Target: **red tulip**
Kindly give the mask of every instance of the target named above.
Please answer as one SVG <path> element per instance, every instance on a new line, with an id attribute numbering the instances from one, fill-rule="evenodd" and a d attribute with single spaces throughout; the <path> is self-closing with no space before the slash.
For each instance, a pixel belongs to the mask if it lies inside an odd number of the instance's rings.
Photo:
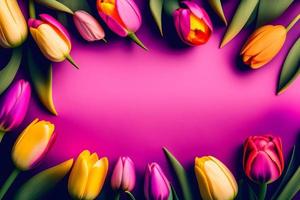
<path id="1" fill-rule="evenodd" d="M 278 179 L 281 175 L 284 168 L 284 160 L 282 150 L 282 143 L 280 137 L 269 136 L 251 136 L 245 141 L 244 145 L 243 164 L 244 170 L 247 176 L 253 181 L 259 183 L 270 183 Z"/>

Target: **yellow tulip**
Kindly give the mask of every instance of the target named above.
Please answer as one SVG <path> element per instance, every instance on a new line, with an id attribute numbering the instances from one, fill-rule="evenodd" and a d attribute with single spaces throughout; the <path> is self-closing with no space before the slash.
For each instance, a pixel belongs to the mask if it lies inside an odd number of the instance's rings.
<path id="1" fill-rule="evenodd" d="M 16 167 L 21 170 L 27 170 L 35 166 L 44 156 L 48 151 L 54 140 L 55 136 L 54 130 L 55 128 L 54 124 L 46 121 L 40 121 L 36 118 L 20 135 L 17 139 L 12 150 L 12 159 Z"/>
<path id="2" fill-rule="evenodd" d="M 74 165 L 69 178 L 68 183 L 68 190 L 71 196 L 75 199 L 95 199 L 99 194 L 104 184 L 107 175 L 108 169 L 108 159 L 105 157 L 99 159 L 97 153 L 91 154 L 88 150 L 84 150 L 78 157 Z"/>
<path id="3" fill-rule="evenodd" d="M 234 177 L 227 167 L 219 160 L 212 156 L 205 156 L 200 158 L 196 157 L 195 162 L 195 172 L 197 179 L 201 196 L 203 200 L 233 200 L 236 196 L 238 192 L 238 187 L 236 181 Z"/>
<path id="4" fill-rule="evenodd" d="M 12 48 L 16 47 L 20 45 L 24 42 L 27 37 L 28 33 L 26 21 L 17 2 L 17 0 L 0 0 L 0 46 L 4 47 L 5 48 Z"/>
<path id="5" fill-rule="evenodd" d="M 245 44 L 241 51 L 242 58 L 244 63 L 248 65 L 253 69 L 259 68 L 271 61 L 277 54 L 281 49 L 285 41 L 287 33 L 287 29 L 281 25 L 272 26 L 274 25 L 266 25 L 256 30 L 249 38 Z"/>

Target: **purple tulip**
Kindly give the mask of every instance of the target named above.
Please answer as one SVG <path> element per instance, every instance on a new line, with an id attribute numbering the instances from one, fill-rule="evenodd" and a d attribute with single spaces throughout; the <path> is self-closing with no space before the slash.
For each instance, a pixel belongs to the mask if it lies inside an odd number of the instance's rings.
<path id="1" fill-rule="evenodd" d="M 144 190 L 145 196 L 147 200 L 168 200 L 170 195 L 171 195 L 171 187 L 169 182 L 159 165 L 156 163 L 151 163 L 148 167 L 146 171 L 145 178 Z"/>
<path id="2" fill-rule="evenodd" d="M 128 157 L 120 157 L 117 162 L 112 174 L 111 185 L 114 190 L 118 190 L 122 189 L 124 191 L 132 191 L 135 185 L 136 178 L 135 175 L 135 169 L 133 161 Z"/>
<path id="3" fill-rule="evenodd" d="M 30 101 L 31 91 L 30 83 L 24 80 L 19 80 L 10 87 L 6 93 L 5 93 L 0 102 L 0 132 L 6 132 L 11 131 L 18 127 L 20 125 L 24 118 Z"/>
<path id="4" fill-rule="evenodd" d="M 175 27 L 179 36 L 183 42 L 187 43 L 188 45 L 195 46 L 200 45 L 206 43 L 209 39 L 213 30 L 213 27 L 210 19 L 206 11 L 195 3 L 191 1 L 184 1 L 180 3 L 182 3 L 183 7 L 177 9 L 173 14 L 174 19 Z"/>

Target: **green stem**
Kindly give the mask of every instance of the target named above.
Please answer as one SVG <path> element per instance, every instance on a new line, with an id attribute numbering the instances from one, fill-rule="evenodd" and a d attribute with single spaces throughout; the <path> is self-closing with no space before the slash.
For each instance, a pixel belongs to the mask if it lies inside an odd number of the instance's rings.
<path id="1" fill-rule="evenodd" d="M 36 18 L 36 14 L 34 0 L 29 0 L 29 14 L 30 18 Z"/>
<path id="2" fill-rule="evenodd" d="M 300 167 L 298 167 L 298 168 L 284 188 L 281 193 L 278 197 L 277 200 L 282 200 L 291 199 L 299 192 L 300 188 Z"/>
<path id="3" fill-rule="evenodd" d="M 0 144 L 2 140 L 4 135 L 5 135 L 5 131 L 0 131 Z"/>
<path id="4" fill-rule="evenodd" d="M 135 33 L 131 32 L 129 34 L 128 32 L 128 37 L 132 39 L 134 42 L 145 50 L 148 51 L 147 47 L 142 43 L 136 35 Z"/>
<path id="5" fill-rule="evenodd" d="M 287 29 L 287 32 L 290 31 L 291 28 L 297 23 L 300 18 L 300 14 L 298 14 L 289 24 L 286 29 Z"/>
<path id="6" fill-rule="evenodd" d="M 79 69 L 79 66 L 78 66 L 70 55 L 67 55 L 66 58 L 75 68 Z"/>
<path id="7" fill-rule="evenodd" d="M 10 175 L 2 187 L 1 186 L 0 193 L 0 200 L 2 200 L 4 196 L 14 181 L 20 172 L 20 170 L 18 169 L 14 169 L 14 170 Z"/>
<path id="8" fill-rule="evenodd" d="M 136 200 L 133 194 L 129 191 L 125 191 L 125 193 L 129 196 L 131 200 Z"/>
<path id="9" fill-rule="evenodd" d="M 115 195 L 114 200 L 120 200 L 120 191 L 116 191 Z"/>
<path id="10" fill-rule="evenodd" d="M 262 183 L 260 186 L 259 197 L 258 195 L 258 200 L 264 200 L 266 196 L 267 190 L 267 183 Z"/>

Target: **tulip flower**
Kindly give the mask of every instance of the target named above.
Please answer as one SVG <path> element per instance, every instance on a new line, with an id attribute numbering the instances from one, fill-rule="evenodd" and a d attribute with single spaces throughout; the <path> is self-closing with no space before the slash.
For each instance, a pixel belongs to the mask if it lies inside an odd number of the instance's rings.
<path id="1" fill-rule="evenodd" d="M 195 162 L 195 172 L 198 183 L 201 196 L 203 200 L 231 200 L 235 198 L 238 192 L 238 187 L 236 181 L 234 177 L 228 168 L 219 160 L 212 156 L 205 156 L 200 158 L 196 157 Z"/>
<path id="2" fill-rule="evenodd" d="M 90 42 L 100 40 L 104 40 L 105 42 L 104 36 L 105 38 L 105 33 L 103 29 L 96 19 L 91 15 L 85 11 L 81 10 L 77 11 L 76 11 L 73 16 L 74 23 L 78 31 L 85 40 Z"/>
<path id="3" fill-rule="evenodd" d="M 205 44 L 209 39 L 212 33 L 213 29 L 213 27 L 210 19 L 206 11 L 195 3 L 191 1 L 182 1 L 181 3 L 184 7 L 179 8 L 175 10 L 173 14 L 175 26 L 176 29 L 178 34 L 182 41 L 189 45 L 194 46 Z"/>
<path id="4" fill-rule="evenodd" d="M 0 102 L 0 142 L 5 132 L 12 131 L 16 129 L 22 122 L 24 118 L 27 111 L 30 100 L 31 92 L 31 88 L 29 82 L 28 82 L 24 80 L 19 80 L 9 88 L 7 92 L 5 93 Z"/>
<path id="5" fill-rule="evenodd" d="M 172 194 L 171 191 L 171 187 L 169 182 L 159 165 L 156 163 L 153 163 L 149 164 L 146 170 L 145 178 L 144 191 L 146 199 L 147 200 L 168 200 Z"/>
<path id="6" fill-rule="evenodd" d="M 243 164 L 244 170 L 249 179 L 261 185 L 260 199 L 264 199 L 266 191 L 267 184 L 268 184 L 278 179 L 281 175 L 283 171 L 284 167 L 284 160 L 282 150 L 282 145 L 280 137 L 268 136 L 251 136 L 244 142 Z"/>
<path id="7" fill-rule="evenodd" d="M 140 28 L 142 21 L 141 13 L 136 4 L 133 0 L 97 0 L 97 9 L 100 16 L 111 30 L 121 37 L 129 37 L 141 47 L 147 50 L 143 43 L 139 40 L 135 34 L 136 31 Z"/>
<path id="8" fill-rule="evenodd" d="M 108 169 L 108 159 L 105 157 L 99 159 L 97 153 L 90 154 L 89 150 L 85 150 L 81 152 L 76 161 L 71 172 L 68 182 L 68 189 L 69 193 L 74 199 L 89 200 L 94 199 L 98 196 L 101 191 L 105 181 L 107 175 Z"/>
<path id="9" fill-rule="evenodd" d="M 70 56 L 71 47 L 71 43 L 69 35 L 67 31 L 56 19 L 51 16 L 47 14 L 40 14 L 39 16 L 42 20 L 31 18 L 28 20 L 28 24 L 32 36 L 41 51 L 46 58 L 53 62 L 61 62 L 66 59 L 73 65 L 77 68 L 79 68 Z"/>
<path id="10" fill-rule="evenodd" d="M 28 170 L 36 166 L 42 159 L 46 154 L 52 145 L 54 141 L 56 135 L 54 132 L 55 127 L 52 123 L 45 121 L 40 121 L 36 118 L 32 123 L 28 125 L 24 131 L 20 134 L 15 143 L 12 150 L 12 158 L 14 165 L 15 163 L 16 168 L 11 174 L 3 185 L 0 190 L 0 200 L 4 197 L 5 194 L 20 172 Z"/>
<path id="11" fill-rule="evenodd" d="M 0 46 L 4 48 L 14 48 L 21 45 L 26 39 L 28 34 L 27 26 L 26 21 L 18 4 L 17 0 L 13 0 L 3 1 L 4 0 L 0 1 Z"/>

